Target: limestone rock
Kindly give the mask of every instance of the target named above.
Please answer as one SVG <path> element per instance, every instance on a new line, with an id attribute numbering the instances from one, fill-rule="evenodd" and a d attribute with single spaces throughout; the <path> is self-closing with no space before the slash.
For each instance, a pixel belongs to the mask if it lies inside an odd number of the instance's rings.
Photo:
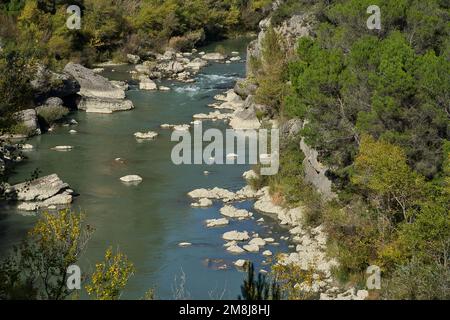
<path id="1" fill-rule="evenodd" d="M 151 91 L 159 89 L 158 88 L 155 82 L 148 77 L 146 76 L 140 76 L 139 79 L 140 82 L 139 86 L 140 90 L 147 90 Z"/>
<path id="2" fill-rule="evenodd" d="M 212 219 L 206 220 L 206 226 L 209 228 L 224 226 L 228 225 L 229 224 L 229 220 L 225 218 L 221 218 L 223 219 Z"/>
<path id="3" fill-rule="evenodd" d="M 206 198 L 202 198 L 196 203 L 191 204 L 192 207 L 202 208 L 209 207 L 213 205 L 213 203 L 210 199 Z"/>
<path id="4" fill-rule="evenodd" d="M 220 213 L 225 216 L 227 217 L 234 218 L 242 218 L 246 219 L 250 217 L 250 213 L 247 210 L 243 209 L 236 209 L 235 207 L 227 205 L 222 208 L 221 207 Z"/>
<path id="5" fill-rule="evenodd" d="M 128 176 L 121 177 L 120 180 L 121 181 L 125 183 L 129 183 L 142 182 L 143 180 L 143 178 L 137 175 L 126 175 Z"/>
<path id="6" fill-rule="evenodd" d="M 204 55 L 203 54 L 202 59 L 207 60 L 225 60 L 226 58 L 223 54 L 219 53 L 208 53 Z"/>
<path id="7" fill-rule="evenodd" d="M 158 133 L 151 131 L 147 132 L 136 132 L 134 135 L 136 139 L 147 140 L 155 139 L 158 135 Z"/>
<path id="8" fill-rule="evenodd" d="M 225 232 L 227 233 L 223 234 L 223 239 L 227 241 L 245 241 L 249 239 L 250 237 L 247 231 L 241 232 L 235 231 L 231 231 L 229 232 Z"/>
<path id="9" fill-rule="evenodd" d="M 243 249 L 246 251 L 250 252 L 255 253 L 259 252 L 260 248 L 259 246 L 252 244 L 247 244 L 249 245 L 245 245 L 244 244 Z"/>
<path id="10" fill-rule="evenodd" d="M 124 99 L 125 95 L 124 91 L 114 86 L 105 78 L 99 75 L 94 73 L 93 71 L 78 64 L 73 63 L 69 63 L 65 66 L 64 71 L 72 76 L 77 80 L 80 85 L 80 89 L 79 94 L 84 97 L 93 98 L 120 99 Z"/>
<path id="11" fill-rule="evenodd" d="M 129 100 L 118 99 L 98 98 L 93 98 L 83 97 L 78 105 L 78 110 L 83 110 L 89 113 L 93 113 L 110 114 L 114 112 L 121 111 L 127 111 L 133 109 L 134 107 L 133 103 Z"/>

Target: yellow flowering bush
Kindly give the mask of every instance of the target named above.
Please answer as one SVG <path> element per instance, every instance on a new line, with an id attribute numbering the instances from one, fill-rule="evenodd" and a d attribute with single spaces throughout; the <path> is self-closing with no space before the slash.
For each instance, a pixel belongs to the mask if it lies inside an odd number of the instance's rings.
<path id="1" fill-rule="evenodd" d="M 91 278 L 91 283 L 85 287 L 89 295 L 94 295 L 97 300 L 116 300 L 120 298 L 121 291 L 126 285 L 129 279 L 133 274 L 135 270 L 134 266 L 128 259 L 126 255 L 118 251 L 114 254 L 111 247 L 106 250 L 104 262 L 96 264 L 96 270 Z"/>

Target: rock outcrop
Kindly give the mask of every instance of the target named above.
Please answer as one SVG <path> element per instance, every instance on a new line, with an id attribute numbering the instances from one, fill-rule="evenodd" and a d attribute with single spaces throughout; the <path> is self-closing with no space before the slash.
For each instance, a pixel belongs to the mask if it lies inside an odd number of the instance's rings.
<path id="1" fill-rule="evenodd" d="M 261 212 L 268 214 L 275 215 L 279 219 L 281 224 L 286 225 L 297 226 L 303 224 L 303 207 L 292 208 L 290 209 L 282 207 L 273 203 L 272 199 L 269 192 L 269 187 L 266 187 L 261 190 L 262 196 L 256 201 L 254 205 L 255 209 Z"/>
<path id="2" fill-rule="evenodd" d="M 223 239 L 227 241 L 245 241 L 250 239 L 250 237 L 247 231 L 241 232 L 235 231 L 231 231 L 229 232 L 225 232 L 227 233 L 223 234 Z"/>
<path id="3" fill-rule="evenodd" d="M 218 61 L 225 60 L 226 58 L 226 56 L 220 53 L 208 53 L 204 55 L 203 54 L 202 59 L 207 60 L 213 60 Z"/>
<path id="4" fill-rule="evenodd" d="M 139 82 L 139 89 L 142 90 L 146 90 L 153 91 L 158 89 L 156 83 L 147 76 L 142 75 L 142 76 L 139 77 L 140 84 Z"/>
<path id="5" fill-rule="evenodd" d="M 36 74 L 34 78 L 31 82 L 31 85 L 34 91 L 37 101 L 40 102 L 44 101 L 50 97 L 58 97 L 63 99 L 67 97 L 72 96 L 76 94 L 80 91 L 80 85 L 76 79 L 73 76 L 66 72 L 56 73 L 41 65 L 36 69 Z"/>
<path id="6" fill-rule="evenodd" d="M 300 37 L 312 36 L 312 25 L 314 22 L 310 14 L 303 14 L 301 15 L 295 15 L 278 26 L 274 26 L 274 30 L 283 37 L 285 45 L 285 50 L 288 52 L 292 52 L 295 48 L 297 41 Z M 247 48 L 247 64 L 246 69 L 248 75 L 252 75 L 252 70 L 251 61 L 255 59 L 261 59 L 262 53 L 262 45 L 267 31 L 271 25 L 271 17 L 262 20 L 259 25 L 260 31 L 257 39 L 252 41 Z"/>
<path id="7" fill-rule="evenodd" d="M 246 104 L 241 108 L 240 108 L 234 112 L 232 118 L 231 116 L 230 125 L 233 129 L 238 130 L 258 129 L 262 126 L 258 118 L 257 119 L 256 111 L 253 105 Z"/>
<path id="8" fill-rule="evenodd" d="M 336 198 L 337 196 L 332 190 L 332 181 L 327 178 L 326 174 L 329 169 L 318 161 L 318 152 L 312 148 L 307 145 L 303 138 L 300 143 L 300 147 L 303 152 L 305 156 L 303 163 L 305 174 L 305 180 L 313 185 L 322 195 L 326 200 L 330 200 Z"/>
<path id="9" fill-rule="evenodd" d="M 73 200 L 73 191 L 70 189 L 68 184 L 63 182 L 55 173 L 51 175 L 15 185 L 10 188 L 7 193 L 9 197 L 19 202 L 19 206 L 18 207 L 20 210 L 33 211 L 54 206 L 67 206 L 71 204 Z"/>
<path id="10" fill-rule="evenodd" d="M 100 113 L 111 113 L 117 111 L 124 111 L 134 108 L 133 104 L 130 100 L 125 100 L 125 91 L 122 89 L 114 85 L 107 79 L 97 74 L 91 70 L 78 64 L 70 63 L 65 66 L 64 71 L 74 77 L 80 85 L 80 89 L 79 94 L 82 98 L 78 106 L 79 109 L 87 112 Z"/>
<path id="11" fill-rule="evenodd" d="M 228 205 L 227 205 L 222 208 L 221 207 L 220 213 L 224 216 L 229 218 L 242 219 L 247 219 L 251 217 L 252 215 L 251 213 L 244 209 L 238 209 L 232 206 Z"/>
<path id="12" fill-rule="evenodd" d="M 11 135 L 12 138 L 24 138 L 32 136 L 41 134 L 41 130 L 40 128 L 36 110 L 34 109 L 27 109 L 16 113 L 15 116 L 19 124 L 19 128 L 17 132 Z"/>
<path id="13" fill-rule="evenodd" d="M 123 111 L 127 111 L 133 109 L 134 107 L 133 103 L 129 100 L 112 99 L 100 98 L 82 98 L 78 105 L 78 110 L 83 110 L 89 113 L 96 113 L 109 114 L 114 112 Z"/>

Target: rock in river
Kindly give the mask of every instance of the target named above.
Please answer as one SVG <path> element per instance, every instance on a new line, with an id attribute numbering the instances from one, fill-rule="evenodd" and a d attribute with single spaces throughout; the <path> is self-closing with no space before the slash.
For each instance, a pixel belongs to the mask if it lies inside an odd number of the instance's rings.
<path id="1" fill-rule="evenodd" d="M 231 231 L 229 232 L 225 232 L 227 233 L 223 234 L 223 239 L 227 241 L 245 241 L 249 239 L 250 237 L 247 231 L 241 232 L 235 231 Z"/>
<path id="2" fill-rule="evenodd" d="M 155 82 L 152 80 L 147 76 L 140 76 L 139 79 L 140 83 L 139 86 L 140 90 L 147 90 L 151 91 L 159 89 L 158 88 Z"/>
<path id="3" fill-rule="evenodd" d="M 241 260 L 236 260 L 238 261 L 234 262 L 234 265 L 238 268 L 245 268 L 246 266 L 249 262 L 247 260 L 239 259 Z"/>
<path id="4" fill-rule="evenodd" d="M 79 94 L 84 97 L 95 98 L 118 99 L 125 99 L 125 92 L 113 85 L 105 78 L 101 76 L 94 73 L 93 71 L 78 64 L 68 63 L 64 69 L 65 72 L 71 75 L 77 80 L 80 85 L 80 90 Z"/>
<path id="5" fill-rule="evenodd" d="M 242 249 L 242 248 L 237 245 L 233 245 L 229 247 L 228 246 L 227 251 L 235 254 L 240 254 L 245 252 L 246 251 Z"/>
<path id="6" fill-rule="evenodd" d="M 204 55 L 203 54 L 202 59 L 207 60 L 225 60 L 226 58 L 223 54 L 219 53 L 208 53 Z"/>
<path id="7" fill-rule="evenodd" d="M 141 177 L 137 175 L 127 175 L 129 176 L 125 176 L 119 179 L 125 183 L 138 183 L 143 181 L 142 177 Z"/>
<path id="8" fill-rule="evenodd" d="M 158 133 L 151 131 L 147 132 L 138 132 L 133 135 L 138 139 L 153 139 L 157 137 L 158 135 Z"/>
<path id="9" fill-rule="evenodd" d="M 220 213 L 225 216 L 227 217 L 234 218 L 241 218 L 245 219 L 250 218 L 251 215 L 247 210 L 243 209 L 238 209 L 232 206 L 227 205 L 222 208 L 221 207 Z"/>
<path id="10" fill-rule="evenodd" d="M 252 239 L 249 243 L 251 245 L 256 245 L 260 247 L 262 247 L 266 245 L 266 241 L 261 238 L 256 238 Z"/>
<path id="11" fill-rule="evenodd" d="M 99 113 L 111 113 L 117 111 L 122 111 L 129 110 L 134 108 L 133 104 L 130 100 L 125 100 L 125 91 L 121 88 L 114 85 L 107 79 L 97 74 L 91 70 L 78 64 L 69 63 L 65 66 L 64 71 L 74 77 L 80 85 L 80 89 L 79 94 L 82 98 L 78 106 L 79 110 L 84 110 L 88 112 Z"/>
<path id="12" fill-rule="evenodd" d="M 52 150 L 57 151 L 71 151 L 73 148 L 73 146 L 54 146 L 56 147 L 52 148 Z"/>
<path id="13" fill-rule="evenodd" d="M 116 99 L 98 98 L 85 98 L 83 97 L 78 105 L 78 110 L 83 110 L 89 113 L 93 113 L 110 114 L 114 112 L 123 111 L 127 111 L 133 109 L 134 107 L 133 103 L 129 100 Z"/>
<path id="14" fill-rule="evenodd" d="M 253 244 L 243 245 L 244 250 L 246 250 L 246 251 L 254 253 L 259 252 L 260 249 L 259 246 Z"/>
<path id="15" fill-rule="evenodd" d="M 202 198 L 196 203 L 192 203 L 191 205 L 192 207 L 201 208 L 209 207 L 213 205 L 213 203 L 210 199 L 206 198 Z"/>
<path id="16" fill-rule="evenodd" d="M 229 220 L 225 218 L 221 218 L 223 219 L 214 219 L 206 220 L 206 226 L 209 228 L 215 227 L 224 226 L 229 224 Z"/>
<path id="17" fill-rule="evenodd" d="M 69 188 L 68 184 L 63 182 L 55 173 L 51 175 L 47 176 L 12 186 L 8 191 L 9 197 L 21 202 L 19 205 L 19 210 L 34 211 L 40 208 L 43 208 L 51 206 L 65 206 L 70 204 L 74 198 L 72 196 L 73 192 Z"/>

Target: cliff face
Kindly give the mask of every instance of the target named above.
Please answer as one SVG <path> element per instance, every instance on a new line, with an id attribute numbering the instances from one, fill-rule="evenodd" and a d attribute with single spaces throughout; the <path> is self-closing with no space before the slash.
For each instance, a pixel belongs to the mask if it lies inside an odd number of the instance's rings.
<path id="1" fill-rule="evenodd" d="M 280 25 L 274 26 L 274 30 L 280 35 L 281 35 L 284 41 L 285 50 L 290 53 L 293 53 L 298 39 L 302 37 L 307 37 L 312 35 L 312 25 L 313 21 L 311 17 L 308 13 L 298 15 L 294 15 L 290 19 L 283 21 Z M 255 59 L 260 59 L 262 55 L 262 46 L 267 30 L 272 26 L 271 17 L 269 16 L 261 21 L 259 24 L 260 31 L 257 38 L 250 43 L 247 50 L 247 65 L 246 67 L 247 75 L 252 76 L 251 61 Z"/>
<path id="2" fill-rule="evenodd" d="M 318 161 L 318 151 L 312 148 L 305 143 L 304 139 L 301 138 L 300 147 L 306 157 L 303 163 L 305 174 L 305 180 L 314 186 L 323 196 L 327 200 L 331 200 L 337 196 L 332 190 L 332 181 L 328 179 L 326 174 L 329 169 Z M 294 54 L 296 44 L 299 38 L 304 37 L 309 37 L 313 35 L 313 26 L 314 21 L 308 13 L 295 15 L 276 26 L 274 26 L 274 30 L 282 37 L 285 49 L 289 54 Z M 247 49 L 247 77 L 253 77 L 252 62 L 253 60 L 262 58 L 262 45 L 268 29 L 271 27 L 271 16 L 261 21 L 259 25 L 260 31 L 257 38 L 250 43 Z M 289 126 L 296 121 L 285 123 Z M 302 128 L 296 128 L 297 132 Z M 273 5 L 276 7 L 279 3 Z"/>

